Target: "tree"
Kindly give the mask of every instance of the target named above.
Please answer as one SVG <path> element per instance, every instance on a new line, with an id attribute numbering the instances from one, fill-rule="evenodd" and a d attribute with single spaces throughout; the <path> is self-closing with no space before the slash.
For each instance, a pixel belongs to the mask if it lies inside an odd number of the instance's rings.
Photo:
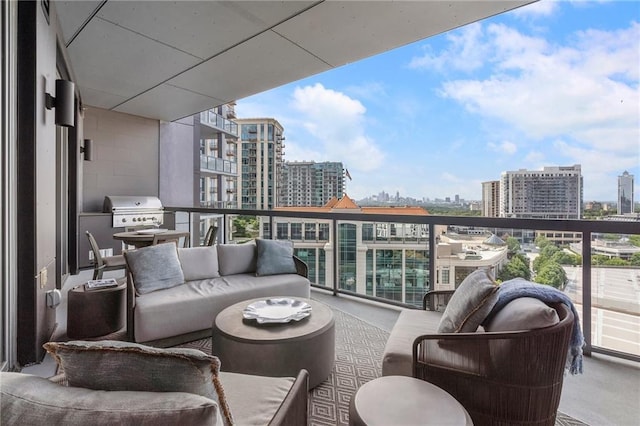
<path id="1" fill-rule="evenodd" d="M 499 273 L 498 278 L 502 281 L 506 281 L 518 277 L 523 278 L 527 280 L 531 280 L 531 271 L 530 271 L 527 258 L 521 255 L 514 255 L 512 258 Z"/>
<path id="2" fill-rule="evenodd" d="M 536 237 L 535 241 L 535 245 L 540 249 L 542 250 L 545 247 L 553 243 L 550 241 L 544 236 L 540 235 L 541 236 Z"/>
<path id="3" fill-rule="evenodd" d="M 581 263 L 579 256 L 567 252 L 563 250 L 555 253 L 551 256 L 550 260 L 563 265 L 577 265 Z"/>
<path id="4" fill-rule="evenodd" d="M 535 281 L 539 283 L 549 285 L 559 289 L 563 289 L 566 284 L 567 280 L 566 273 L 560 264 L 553 262 L 547 262 L 536 276 Z"/>
<path id="5" fill-rule="evenodd" d="M 616 257 L 615 257 L 608 259 L 605 263 L 605 265 L 614 266 L 628 266 L 629 262 L 623 259 Z"/>
<path id="6" fill-rule="evenodd" d="M 640 266 L 640 251 L 639 253 L 635 253 L 631 256 L 630 260 L 630 264 L 634 266 Z"/>
<path id="7" fill-rule="evenodd" d="M 521 250 L 521 246 L 519 242 L 516 238 L 512 237 L 508 237 L 505 242 L 506 242 L 509 254 L 513 254 L 517 253 Z"/>
<path id="8" fill-rule="evenodd" d="M 605 265 L 608 260 L 608 257 L 604 255 L 599 255 L 595 254 L 597 255 L 592 255 L 592 259 L 591 261 L 592 265 Z"/>
<path id="9" fill-rule="evenodd" d="M 552 244 L 545 245 L 545 247 L 541 249 L 540 254 L 542 256 L 547 257 L 545 258 L 550 258 L 556 253 L 560 251 L 561 249 L 551 243 Z"/>
<path id="10" fill-rule="evenodd" d="M 544 264 L 550 259 L 542 255 L 539 255 L 533 260 L 532 265 L 532 269 L 537 273 L 541 270 L 544 265 Z"/>

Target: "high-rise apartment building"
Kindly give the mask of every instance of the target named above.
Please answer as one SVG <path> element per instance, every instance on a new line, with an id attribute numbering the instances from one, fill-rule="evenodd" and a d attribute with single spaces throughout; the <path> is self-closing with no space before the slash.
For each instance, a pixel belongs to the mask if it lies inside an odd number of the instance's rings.
<path id="1" fill-rule="evenodd" d="M 200 171 L 199 176 L 199 205 L 203 207 L 224 208 L 238 208 L 237 185 L 238 174 L 237 159 L 238 125 L 231 119 L 235 118 L 235 104 L 230 103 L 203 112 L 195 116 L 195 130 L 197 142 L 199 146 Z"/>
<path id="2" fill-rule="evenodd" d="M 500 181 L 488 181 L 482 183 L 482 215 L 488 217 L 500 217 Z"/>
<path id="3" fill-rule="evenodd" d="M 545 167 L 541 170 L 530 170 L 506 171 L 501 174 L 500 187 L 500 217 L 555 219 L 579 219 L 581 215 L 583 192 L 583 182 L 580 165 Z"/>
<path id="4" fill-rule="evenodd" d="M 283 185 L 279 202 L 279 206 L 291 206 L 318 207 L 322 206 L 333 197 L 337 198 L 341 198 L 344 192 L 345 186 L 345 171 L 341 162 L 311 162 L 286 162 L 283 169 Z"/>
<path id="5" fill-rule="evenodd" d="M 240 129 L 240 138 L 241 148 L 239 152 L 239 162 L 241 169 L 238 178 L 238 188 L 240 192 L 240 209 L 261 209 L 268 210 L 277 206 L 278 192 L 283 185 L 282 176 L 284 145 L 283 128 L 279 122 L 272 118 L 250 118 L 236 120 Z"/>
<path id="6" fill-rule="evenodd" d="M 634 212 L 634 176 L 625 171 L 622 175 L 618 177 L 618 195 L 617 214 L 626 214 Z"/>

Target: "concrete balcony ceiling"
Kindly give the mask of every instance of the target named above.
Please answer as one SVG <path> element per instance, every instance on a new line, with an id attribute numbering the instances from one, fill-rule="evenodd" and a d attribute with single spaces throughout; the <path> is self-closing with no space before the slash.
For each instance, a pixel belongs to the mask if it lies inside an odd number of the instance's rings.
<path id="1" fill-rule="evenodd" d="M 377 54 L 528 4 L 533 0 L 483 1 L 304 1 L 96 1 L 55 1 L 56 8 L 74 79 L 84 104 L 161 120 L 171 121 Z"/>

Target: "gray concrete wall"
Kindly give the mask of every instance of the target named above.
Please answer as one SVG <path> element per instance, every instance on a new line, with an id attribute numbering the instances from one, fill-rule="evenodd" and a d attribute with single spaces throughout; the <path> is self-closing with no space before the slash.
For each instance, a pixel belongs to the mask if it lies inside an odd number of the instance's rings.
<path id="1" fill-rule="evenodd" d="M 17 303 L 17 361 L 22 365 L 40 361 L 44 355 L 42 344 L 49 340 L 55 327 L 55 310 L 46 305 L 46 292 L 54 289 L 56 281 L 56 221 L 57 217 L 56 198 L 56 137 L 55 110 L 45 109 L 45 92 L 55 96 L 56 64 L 56 42 L 57 20 L 54 7 L 48 21 L 39 3 L 18 2 L 18 49 L 27 52 L 17 58 L 18 92 L 17 119 L 17 197 L 16 201 L 17 223 L 17 284 L 15 288 Z"/>
<path id="2" fill-rule="evenodd" d="M 198 195 L 199 181 L 199 152 L 195 144 L 199 144 L 199 136 L 194 131 L 194 120 L 192 116 L 173 122 L 161 122 L 160 127 L 160 198 L 164 205 L 186 207 L 199 205 Z"/>
<path id="3" fill-rule="evenodd" d="M 105 195 L 132 195 L 159 196 L 159 121 L 93 107 L 86 107 L 83 126 L 84 139 L 93 139 L 94 161 L 83 161 L 83 208 L 82 212 L 101 212 Z"/>

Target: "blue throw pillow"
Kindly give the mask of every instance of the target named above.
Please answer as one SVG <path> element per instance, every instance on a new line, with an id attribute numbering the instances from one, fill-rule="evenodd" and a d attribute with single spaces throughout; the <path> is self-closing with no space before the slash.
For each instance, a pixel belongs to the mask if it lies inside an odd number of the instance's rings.
<path id="1" fill-rule="evenodd" d="M 296 267 L 293 258 L 293 243 L 289 241 L 268 240 L 256 239 L 257 253 L 256 276 L 261 276 L 281 274 L 296 274 Z"/>
<path id="2" fill-rule="evenodd" d="M 177 248 L 175 244 L 171 243 L 167 243 L 142 248 L 130 251 L 124 253 L 127 265 L 133 276 L 136 292 L 140 295 L 163 289 L 174 287 L 185 282 L 183 273 L 177 252 Z"/>

